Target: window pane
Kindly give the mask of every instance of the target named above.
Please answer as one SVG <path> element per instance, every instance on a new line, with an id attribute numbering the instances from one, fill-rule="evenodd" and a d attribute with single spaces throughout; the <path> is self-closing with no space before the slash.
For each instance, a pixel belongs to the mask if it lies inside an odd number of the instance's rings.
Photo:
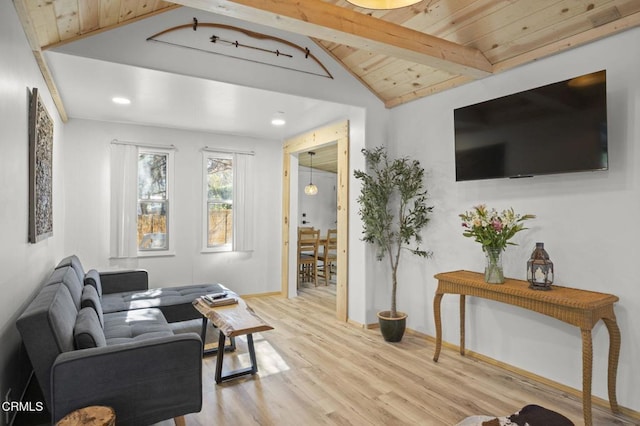
<path id="1" fill-rule="evenodd" d="M 208 203 L 208 231 L 207 246 L 212 247 L 220 245 L 231 244 L 232 240 L 233 218 L 231 204 L 213 203 Z"/>
<path id="2" fill-rule="evenodd" d="M 137 235 L 138 249 L 142 251 L 157 250 L 165 250 L 169 249 L 168 240 L 167 218 L 168 210 L 168 183 L 167 179 L 168 173 L 168 163 L 169 155 L 165 153 L 140 152 L 138 158 L 138 202 Z"/>
<path id="3" fill-rule="evenodd" d="M 232 160 L 228 158 L 207 158 L 207 246 L 211 247 L 228 244 L 232 244 L 233 216 L 232 212 L 233 204 L 233 177 Z"/>
<path id="4" fill-rule="evenodd" d="M 138 164 L 138 198 L 142 200 L 163 200 L 167 199 L 167 154 L 147 153 L 139 153 Z"/>
<path id="5" fill-rule="evenodd" d="M 168 205 L 167 201 L 139 201 L 138 206 L 138 215 L 137 219 L 138 231 L 137 235 L 138 239 L 138 250 L 168 250 L 167 225 L 167 215 Z"/>

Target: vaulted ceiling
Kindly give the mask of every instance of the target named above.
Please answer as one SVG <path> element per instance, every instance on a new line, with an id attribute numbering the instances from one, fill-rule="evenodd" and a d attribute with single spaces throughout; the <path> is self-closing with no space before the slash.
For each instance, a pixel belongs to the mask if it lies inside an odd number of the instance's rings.
<path id="1" fill-rule="evenodd" d="M 42 52 L 52 47 L 137 21 L 182 6 L 186 6 L 309 36 L 377 96 L 389 108 L 524 64 L 616 33 L 640 25 L 640 0 L 424 0 L 413 6 L 392 10 L 374 11 L 358 8 L 343 0 L 176 0 L 172 2 L 156 0 L 14 0 L 31 46 L 64 119 L 64 110 Z"/>

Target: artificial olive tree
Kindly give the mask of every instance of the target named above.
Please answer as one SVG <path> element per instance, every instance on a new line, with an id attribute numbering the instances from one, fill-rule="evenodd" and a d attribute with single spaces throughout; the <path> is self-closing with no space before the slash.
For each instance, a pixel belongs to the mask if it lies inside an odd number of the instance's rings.
<path id="1" fill-rule="evenodd" d="M 363 223 L 363 241 L 376 245 L 378 261 L 388 258 L 392 273 L 392 289 L 390 314 L 392 318 L 397 316 L 396 302 L 398 265 L 403 251 L 407 250 L 416 255 L 428 258 L 432 252 L 419 248 L 422 241 L 421 231 L 428 224 L 433 207 L 427 205 L 427 191 L 424 187 L 424 170 L 418 161 L 407 158 L 390 159 L 384 146 L 370 150 L 362 148 L 362 152 L 366 159 L 367 171 L 356 170 L 353 175 L 362 182 L 361 192 L 357 200 L 360 206 L 359 213 Z"/>

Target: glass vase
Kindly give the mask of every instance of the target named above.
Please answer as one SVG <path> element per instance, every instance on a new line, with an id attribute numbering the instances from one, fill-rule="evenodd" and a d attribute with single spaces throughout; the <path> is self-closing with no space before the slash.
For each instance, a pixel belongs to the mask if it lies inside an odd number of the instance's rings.
<path id="1" fill-rule="evenodd" d="M 497 248 L 485 247 L 486 262 L 484 276 L 485 282 L 495 284 L 501 284 L 505 281 L 504 277 L 502 261 L 502 249 Z"/>

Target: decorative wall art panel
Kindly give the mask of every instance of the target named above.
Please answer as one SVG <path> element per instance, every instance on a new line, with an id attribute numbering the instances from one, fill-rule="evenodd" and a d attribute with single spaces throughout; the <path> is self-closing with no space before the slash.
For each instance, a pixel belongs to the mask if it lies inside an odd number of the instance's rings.
<path id="1" fill-rule="evenodd" d="M 34 87 L 30 96 L 29 119 L 29 243 L 36 243 L 53 235 L 52 193 L 53 137 L 53 122 L 46 109 L 38 93 L 38 89 Z"/>

